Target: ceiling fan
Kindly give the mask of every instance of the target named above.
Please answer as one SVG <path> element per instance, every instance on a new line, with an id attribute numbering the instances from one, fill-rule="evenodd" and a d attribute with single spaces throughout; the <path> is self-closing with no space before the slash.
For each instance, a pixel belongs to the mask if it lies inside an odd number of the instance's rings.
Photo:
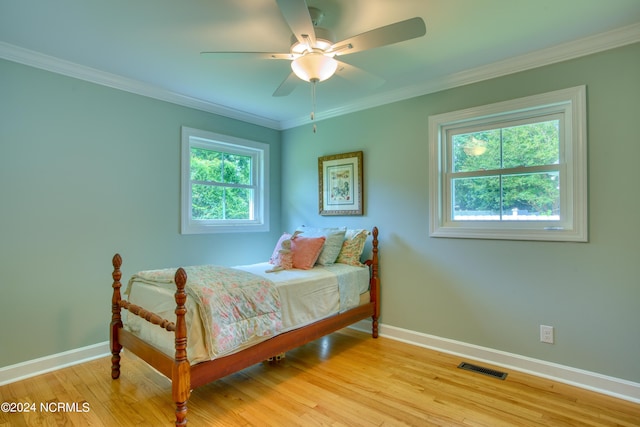
<path id="1" fill-rule="evenodd" d="M 383 80 L 359 68 L 336 59 L 337 57 L 404 41 L 423 36 L 426 32 L 426 27 L 422 18 L 416 17 L 374 29 L 338 42 L 334 41 L 330 31 L 319 26 L 324 15 L 320 9 L 308 7 L 305 0 L 276 0 L 282 15 L 293 33 L 291 51 L 287 53 L 253 52 L 202 52 L 203 55 L 249 55 L 259 58 L 291 61 L 292 71 L 274 92 L 272 96 L 285 96 L 290 94 L 295 88 L 300 79 L 314 84 L 314 100 L 315 98 L 315 84 L 328 79 L 338 72 L 342 76 L 379 85 Z"/>

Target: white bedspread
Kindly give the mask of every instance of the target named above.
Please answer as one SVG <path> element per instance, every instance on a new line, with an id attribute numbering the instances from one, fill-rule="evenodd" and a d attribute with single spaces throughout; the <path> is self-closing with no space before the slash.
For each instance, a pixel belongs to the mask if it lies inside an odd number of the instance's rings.
<path id="1" fill-rule="evenodd" d="M 359 295 L 368 290 L 369 272 L 367 268 L 355 267 L 343 264 L 335 264 L 327 266 L 316 266 L 310 270 L 291 269 L 267 273 L 265 272 L 274 266 L 267 263 L 261 263 L 250 265 L 238 266 L 234 267 L 263 277 L 274 282 L 282 297 L 295 301 L 302 300 L 312 305 L 316 300 L 319 293 L 324 292 L 338 297 L 338 311 L 342 312 L 357 306 L 359 302 Z M 303 307 L 291 307 L 298 310 Z M 308 308 L 313 310 L 313 306 Z M 291 322 L 295 324 L 299 322 Z"/>

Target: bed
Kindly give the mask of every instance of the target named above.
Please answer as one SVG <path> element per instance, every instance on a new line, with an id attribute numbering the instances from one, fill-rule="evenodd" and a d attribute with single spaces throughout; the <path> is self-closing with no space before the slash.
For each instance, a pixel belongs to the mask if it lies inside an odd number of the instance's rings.
<path id="1" fill-rule="evenodd" d="M 111 372 L 112 380 L 120 377 L 120 352 L 125 347 L 172 381 L 172 397 L 175 404 L 175 426 L 187 425 L 187 404 L 191 390 L 260 362 L 278 357 L 287 351 L 365 319 L 372 318 L 372 338 L 377 338 L 380 307 L 380 283 L 378 275 L 378 230 L 375 226 L 370 232 L 343 228 L 339 248 L 335 244 L 340 233 L 326 232 L 333 229 L 303 229 L 303 234 L 282 235 L 269 262 L 229 268 L 217 266 L 197 266 L 147 271 L 134 274 L 122 293 L 122 257 L 117 253 L 112 260 L 112 317 L 110 325 Z M 319 239 L 325 239 L 312 264 L 301 267 L 302 252 L 299 248 L 311 241 L 317 246 Z M 370 235 L 371 255 L 364 263 L 359 263 L 365 240 L 360 241 L 362 231 Z M 347 249 L 356 239 L 357 235 L 359 242 L 353 254 Z M 320 263 L 325 254 L 336 261 Z M 329 251 L 330 247 L 339 252 L 337 259 Z M 210 277 L 216 277 L 215 283 L 209 284 Z"/>

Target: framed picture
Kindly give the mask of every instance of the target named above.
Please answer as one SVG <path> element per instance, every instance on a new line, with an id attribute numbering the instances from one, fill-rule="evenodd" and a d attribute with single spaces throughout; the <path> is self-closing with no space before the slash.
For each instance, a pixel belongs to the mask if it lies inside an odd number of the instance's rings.
<path id="1" fill-rule="evenodd" d="M 319 215 L 363 215 L 363 151 L 318 157 L 319 185 Z"/>

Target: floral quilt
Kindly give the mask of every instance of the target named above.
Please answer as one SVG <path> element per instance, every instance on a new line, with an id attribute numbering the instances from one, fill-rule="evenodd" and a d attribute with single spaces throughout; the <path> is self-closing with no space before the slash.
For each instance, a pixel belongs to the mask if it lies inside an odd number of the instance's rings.
<path id="1" fill-rule="evenodd" d="M 188 278 L 185 290 L 188 296 L 197 304 L 204 327 L 210 359 L 230 353 L 248 343 L 277 335 L 283 327 L 282 322 L 281 305 L 278 292 L 274 284 L 269 280 L 249 272 L 226 267 L 210 265 L 184 267 Z M 164 287 L 174 283 L 175 268 L 140 272 L 133 276 L 129 283 L 129 290 L 133 282 L 137 281 Z"/>

